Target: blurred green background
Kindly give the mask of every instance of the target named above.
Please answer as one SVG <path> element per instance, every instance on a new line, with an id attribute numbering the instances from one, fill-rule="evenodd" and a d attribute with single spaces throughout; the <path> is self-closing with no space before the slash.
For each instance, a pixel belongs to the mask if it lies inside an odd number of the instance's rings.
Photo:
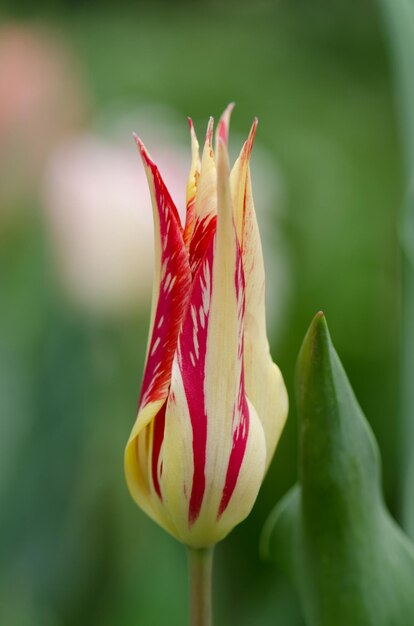
<path id="1" fill-rule="evenodd" d="M 260 121 L 253 161 L 253 185 L 260 225 L 264 231 L 272 352 L 284 374 L 291 397 L 290 418 L 252 515 L 216 549 L 214 589 L 217 625 L 303 625 L 297 598 L 284 577 L 258 558 L 259 534 L 269 510 L 296 480 L 296 418 L 292 394 L 296 354 L 314 312 L 324 309 L 336 347 L 362 406 L 375 431 L 383 456 L 383 482 L 388 505 L 398 518 L 399 476 L 398 362 L 400 278 L 397 225 L 404 175 L 386 36 L 378 4 L 365 0 L 284 0 L 168 2 L 25 1 L 0 3 L 0 624 L 7 626 L 138 626 L 185 625 L 188 607 L 185 551 L 138 510 L 127 493 L 123 473 L 123 449 L 134 420 L 145 352 L 150 299 L 151 225 L 141 211 L 148 210 L 148 194 L 130 132 L 140 133 L 155 159 L 162 156 L 166 181 L 183 181 L 173 197 L 183 206 L 185 171 L 190 161 L 187 115 L 192 115 L 201 141 L 209 114 L 217 118 L 229 101 L 236 101 L 230 146 L 236 154 L 255 114 Z"/>

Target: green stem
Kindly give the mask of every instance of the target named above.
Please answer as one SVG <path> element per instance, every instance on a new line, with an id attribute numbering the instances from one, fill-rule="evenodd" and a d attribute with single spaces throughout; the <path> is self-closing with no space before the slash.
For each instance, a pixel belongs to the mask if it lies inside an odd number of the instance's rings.
<path id="1" fill-rule="evenodd" d="M 190 626 L 212 626 L 212 575 L 213 553 L 214 548 L 197 549 L 188 548 L 189 578 L 190 582 Z"/>

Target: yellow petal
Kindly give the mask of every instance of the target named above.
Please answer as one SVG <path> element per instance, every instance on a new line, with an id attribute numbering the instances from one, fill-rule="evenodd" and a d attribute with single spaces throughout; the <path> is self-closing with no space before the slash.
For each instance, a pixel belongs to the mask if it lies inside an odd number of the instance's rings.
<path id="1" fill-rule="evenodd" d="M 266 468 L 270 463 L 276 446 L 286 421 L 288 410 L 288 397 L 282 376 L 278 367 L 273 363 L 270 353 L 266 330 L 265 305 L 265 275 L 261 242 L 252 195 L 249 160 L 257 124 L 255 119 L 251 132 L 231 173 L 231 184 L 236 226 L 241 247 L 245 278 L 246 298 L 244 359 L 246 388 L 247 395 L 253 404 L 263 425 L 266 439 L 267 455 Z"/>
<path id="2" fill-rule="evenodd" d="M 154 218 L 155 266 L 151 320 L 146 360 L 138 414 L 125 451 L 125 470 L 127 482 L 132 496 L 143 509 L 163 526 L 170 529 L 167 516 L 165 516 L 161 505 L 162 497 L 157 491 L 158 474 L 154 465 L 154 421 L 163 409 L 167 398 L 170 384 L 172 363 L 176 347 L 183 314 L 187 304 L 191 283 L 191 274 L 188 258 L 188 254 L 183 241 L 181 225 L 177 211 L 157 168 L 140 140 L 137 138 L 150 189 Z M 162 453 L 157 449 L 157 458 Z"/>
<path id="3" fill-rule="evenodd" d="M 186 198 L 186 222 L 184 232 L 184 239 L 187 249 L 189 249 L 191 239 L 195 223 L 195 207 L 198 184 L 201 166 L 199 151 L 199 145 L 192 120 L 189 117 L 189 122 L 191 137 L 191 146 L 192 158 L 189 176 L 187 181 Z"/>
<path id="4" fill-rule="evenodd" d="M 226 108 L 221 117 L 217 126 L 216 135 L 216 153 L 218 150 L 218 143 L 220 139 L 224 145 L 228 147 L 228 141 L 230 121 L 231 115 L 235 105 L 232 101 Z"/>
<path id="5" fill-rule="evenodd" d="M 125 450 L 124 467 L 127 485 L 132 498 L 145 513 L 171 534 L 176 535 L 174 527 L 165 508 L 161 504 L 154 488 L 151 473 L 151 462 L 153 450 L 153 421 L 158 412 L 157 408 L 161 410 L 164 403 L 162 402 L 148 404 L 140 413 L 140 420 L 136 421 Z"/>

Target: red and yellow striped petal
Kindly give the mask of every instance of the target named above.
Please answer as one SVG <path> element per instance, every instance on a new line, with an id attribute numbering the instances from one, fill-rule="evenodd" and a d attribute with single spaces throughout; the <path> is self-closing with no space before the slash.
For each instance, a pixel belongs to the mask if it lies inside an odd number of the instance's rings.
<path id="1" fill-rule="evenodd" d="M 258 120 L 255 120 L 247 140 L 232 170 L 231 177 L 231 186 L 237 235 L 241 246 L 245 279 L 246 299 L 244 363 L 245 367 L 246 393 L 256 410 L 265 431 L 267 452 L 266 468 L 269 465 L 286 420 L 288 411 L 288 397 L 282 376 L 279 369 L 273 362 L 270 354 L 266 331 L 265 304 L 265 277 L 263 257 L 260 237 L 252 195 L 249 162 Z"/>
<path id="2" fill-rule="evenodd" d="M 141 141 L 137 140 L 148 179 L 153 207 L 155 251 L 155 269 L 149 339 L 146 362 L 139 406 L 141 410 L 150 402 L 166 399 L 170 382 L 172 361 L 184 312 L 187 306 L 191 284 L 191 274 L 188 259 L 188 254 L 184 244 L 181 224 L 177 210 L 154 162 L 153 162 Z"/>
<path id="3" fill-rule="evenodd" d="M 215 158 L 212 146 L 213 130 L 213 118 L 210 118 L 206 134 L 206 138 L 202 158 L 200 174 L 197 178 L 196 200 L 193 207 L 190 201 L 190 216 L 187 210 L 188 222 L 194 226 L 188 226 L 188 231 L 191 235 L 190 250 L 190 265 L 194 277 L 206 253 L 216 228 L 217 206 L 217 178 Z M 218 123 L 216 134 L 216 146 L 219 139 L 227 145 L 228 133 L 231 113 L 234 107 L 232 102 L 226 108 Z M 192 135 L 192 166 L 190 174 L 190 180 L 194 179 L 193 168 L 197 167 L 198 142 L 196 145 L 195 131 L 190 123 Z M 195 186 L 191 183 L 187 188 L 190 199 Z"/>
<path id="4" fill-rule="evenodd" d="M 207 130 L 205 142 L 202 155 L 200 175 L 198 181 L 195 208 L 194 226 L 191 239 L 189 252 L 191 270 L 194 277 L 208 248 L 215 231 L 217 214 L 217 195 L 216 168 L 212 144 L 213 130 L 213 118 L 210 118 Z"/>
<path id="5" fill-rule="evenodd" d="M 263 429 L 254 409 L 247 399 L 244 386 L 243 347 L 244 285 L 242 261 L 233 222 L 227 150 L 219 137 L 217 176 L 218 217 L 217 230 L 195 278 L 189 309 L 179 337 L 177 356 L 174 362 L 170 398 L 167 406 L 164 445 L 162 488 L 171 517 L 182 541 L 193 546 L 204 546 L 217 542 L 248 514 L 255 500 L 263 477 L 266 455 L 266 448 Z"/>
<path id="6" fill-rule="evenodd" d="M 234 225 L 227 147 L 219 135 L 217 154 L 217 180 L 218 222 L 214 256 L 213 279 L 205 387 L 206 403 L 209 420 L 210 434 L 208 438 L 206 472 L 210 478 L 209 487 L 205 499 L 206 519 L 217 508 L 217 532 L 223 536 L 251 510 L 258 493 L 263 476 L 266 452 L 263 430 L 246 398 L 244 378 L 244 343 L 245 291 L 243 266 Z M 255 448 L 257 453 L 253 464 L 249 464 L 250 456 L 245 453 Z"/>
<path id="7" fill-rule="evenodd" d="M 155 267 L 152 306 L 149 339 L 138 414 L 127 445 L 125 456 L 125 466 L 128 485 L 134 498 L 151 516 L 155 515 L 151 501 L 151 494 L 160 498 L 159 477 L 153 470 L 159 464 L 163 435 L 162 423 L 163 407 L 168 395 L 171 378 L 172 363 L 177 345 L 178 335 L 191 288 L 191 274 L 186 247 L 183 240 L 182 229 L 177 211 L 158 170 L 141 141 L 136 138 L 148 179 L 153 207 L 155 251 Z"/>
<path id="8" fill-rule="evenodd" d="M 214 241 L 212 240 L 208 250 L 195 277 L 188 311 L 183 323 L 179 338 L 177 354 L 174 360 L 171 388 L 166 414 L 166 426 L 164 446 L 164 458 L 163 489 L 172 519 L 179 530 L 181 540 L 187 542 L 194 522 L 198 519 L 204 499 L 206 486 L 206 468 L 207 436 L 209 425 L 205 397 L 206 359 L 211 300 Z"/>

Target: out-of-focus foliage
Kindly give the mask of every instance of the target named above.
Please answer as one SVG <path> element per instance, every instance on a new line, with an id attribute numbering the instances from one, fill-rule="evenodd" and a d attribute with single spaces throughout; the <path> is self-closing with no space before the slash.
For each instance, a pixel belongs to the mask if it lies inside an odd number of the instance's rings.
<path id="1" fill-rule="evenodd" d="M 414 539 L 414 491 L 412 487 L 414 478 L 414 388 L 412 384 L 412 374 L 414 366 L 414 328 L 412 322 L 414 318 L 414 75 L 413 71 L 414 55 L 414 0 L 382 0 L 386 25 L 388 30 L 390 47 L 394 64 L 397 100 L 400 111 L 400 128 L 402 144 L 405 150 L 406 190 L 400 218 L 400 233 L 403 273 L 403 290 L 402 294 L 403 312 L 401 343 L 401 394 L 402 432 L 401 440 L 403 484 L 402 512 L 403 522 L 410 537 Z"/>
<path id="2" fill-rule="evenodd" d="M 307 624 L 314 626 L 391 626 L 410 626 L 414 620 L 414 598 L 412 592 L 412 582 L 414 575 L 414 546 L 398 527 L 385 508 L 380 487 L 381 466 L 377 444 L 359 406 L 331 340 L 325 318 L 321 312 L 314 319 L 305 338 L 298 358 L 296 395 L 300 425 L 299 448 L 299 482 L 280 503 L 267 521 L 263 538 L 263 549 L 274 560 L 286 568 L 298 588 Z"/>
<path id="3" fill-rule="evenodd" d="M 56 61 L 57 69 L 44 74 L 44 93 L 53 94 L 35 109 L 20 95 L 24 115 L 13 128 L 16 106 L 5 108 L 9 87 L 1 92 L 0 117 L 7 114 L 7 137 L 0 140 L 0 526 L 0 623 L 15 626 L 164 624 L 167 613 L 171 624 L 185 623 L 186 567 L 183 551 L 140 513 L 129 499 L 123 476 L 123 448 L 135 416 L 147 335 L 148 297 L 131 298 L 136 308 L 114 307 L 115 315 L 79 307 L 65 289 L 44 197 L 48 165 L 70 138 L 92 132 L 110 142 L 123 136 L 139 176 L 141 166 L 129 133 L 139 132 L 156 158 L 161 145 L 141 115 L 126 125 L 124 111 L 163 105 L 173 112 L 174 140 L 181 148 L 190 145 L 184 116 L 191 115 L 199 128 L 233 99 L 238 104 L 232 122 L 232 134 L 244 136 L 254 115 L 259 117 L 257 147 L 270 156 L 270 171 L 259 184 L 277 186 L 277 194 L 256 199 L 259 220 L 277 249 L 277 262 L 267 252 L 267 282 L 283 315 L 268 321 L 274 338 L 272 351 L 292 391 L 294 361 L 309 318 L 319 308 L 325 309 L 350 378 L 378 439 L 384 462 L 384 488 L 391 507 L 397 502 L 397 328 L 395 310 L 398 297 L 397 218 L 403 178 L 392 93 L 392 79 L 378 7 L 371 1 L 356 4 L 343 0 L 215 1 L 149 3 L 2 2 L 0 13 L 2 28 L 19 28 L 48 43 L 47 59 Z M 296 421 L 293 407 L 287 428 L 252 515 L 216 550 L 216 623 L 302 625 L 297 599 L 281 576 L 275 589 L 273 569 L 260 563 L 257 551 L 259 532 L 272 505 L 296 480 Z M 52 96 L 63 92 L 62 77 L 69 90 L 64 100 L 77 115 L 61 116 L 66 107 Z M 261 173 L 253 171 L 254 189 Z M 48 128 L 57 129 L 42 142 Z M 2 190 L 12 190 L 3 202 Z"/>

